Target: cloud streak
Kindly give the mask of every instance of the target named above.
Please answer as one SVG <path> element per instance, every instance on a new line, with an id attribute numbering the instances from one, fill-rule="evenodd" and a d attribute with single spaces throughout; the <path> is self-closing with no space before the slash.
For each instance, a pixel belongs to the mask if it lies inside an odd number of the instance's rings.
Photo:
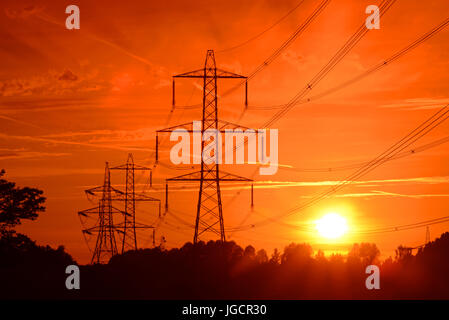
<path id="1" fill-rule="evenodd" d="M 28 136 L 7 135 L 7 134 L 0 133 L 0 139 L 4 139 L 6 140 L 13 139 L 34 142 L 38 142 L 55 144 L 66 145 L 83 146 L 98 149 L 108 149 L 126 151 L 145 151 L 152 152 L 153 149 L 146 148 L 130 147 L 118 145 L 114 145 L 109 143 L 107 144 L 99 144 L 84 142 L 70 141 L 38 137 Z"/>
<path id="2" fill-rule="evenodd" d="M 404 194 L 387 192 L 376 190 L 372 190 L 374 191 L 363 193 L 350 193 L 339 195 L 335 195 L 335 197 L 340 198 L 358 198 L 379 197 L 405 198 L 419 199 L 426 198 L 444 198 L 449 197 L 449 194 Z"/>
<path id="3" fill-rule="evenodd" d="M 404 101 L 400 101 L 380 106 L 380 108 L 393 108 L 411 110 L 421 110 L 436 109 L 441 108 L 441 106 L 446 104 L 449 102 L 449 98 L 442 98 L 438 99 L 432 98 L 416 98 L 412 99 L 405 99 Z"/>
<path id="4" fill-rule="evenodd" d="M 69 153 L 63 153 L 59 152 L 59 153 L 38 152 L 32 151 L 19 150 L 3 151 L 6 149 L 0 149 L 0 160 L 22 159 L 26 159 L 31 160 L 52 157 L 59 157 L 72 155 Z"/>
<path id="5" fill-rule="evenodd" d="M 22 125 L 28 126 L 33 128 L 42 129 L 44 129 L 43 128 L 25 121 L 18 120 L 14 118 L 8 116 L 0 115 L 0 119 L 3 119 L 12 122 Z"/>

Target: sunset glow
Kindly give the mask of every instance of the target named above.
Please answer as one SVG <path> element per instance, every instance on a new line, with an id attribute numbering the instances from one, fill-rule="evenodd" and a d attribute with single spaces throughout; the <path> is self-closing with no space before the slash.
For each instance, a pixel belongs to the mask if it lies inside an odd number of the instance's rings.
<path id="1" fill-rule="evenodd" d="M 122 1 L 80 0 L 73 2 L 49 0 L 3 0 L 0 9 L 0 299 L 52 300 L 154 300 L 144 312 L 171 318 L 286 318 L 305 316 L 301 305 L 288 316 L 279 316 L 278 300 L 292 305 L 299 300 L 449 300 L 449 0 L 265 0 L 167 1 L 145 0 Z M 175 300 L 172 306 L 158 301 Z"/>
<path id="2" fill-rule="evenodd" d="M 371 30 L 314 86 L 307 86 L 346 43 L 367 18 L 366 7 L 381 2 L 351 0 L 331 1 L 289 46 L 282 45 L 312 14 L 321 1 L 305 1 L 278 25 L 270 28 L 301 1 L 217 1 L 211 8 L 198 1 L 161 2 L 137 0 L 131 5 L 125 2 L 77 1 L 81 14 L 81 29 L 66 30 L 66 3 L 44 0 L 37 4 L 5 0 L 0 15 L 0 30 L 2 37 L 0 88 L 0 169 L 6 169 L 6 178 L 20 186 L 36 187 L 44 191 L 47 208 L 36 221 L 25 221 L 16 228 L 40 244 L 63 245 L 79 263 L 90 263 L 92 254 L 84 240 L 77 212 L 92 207 L 83 190 L 103 184 L 106 160 L 111 168 L 124 164 L 131 152 L 136 164 L 153 169 L 151 188 L 147 171 L 136 172 L 136 192 L 144 192 L 165 204 L 166 179 L 200 170 L 194 163 L 177 165 L 170 160 L 170 151 L 176 144 L 167 133 L 159 135 L 159 158 L 156 163 L 156 130 L 202 120 L 203 79 L 176 78 L 176 100 L 172 99 L 172 76 L 203 68 L 208 50 L 214 50 L 217 68 L 248 77 L 261 68 L 248 82 L 248 104 L 245 108 L 245 86 L 240 79 L 219 79 L 218 84 L 218 118 L 248 128 L 263 129 L 270 119 L 277 120 L 266 128 L 278 130 L 278 169 L 274 175 L 261 175 L 254 164 L 223 164 L 220 171 L 254 179 L 254 199 L 252 207 L 250 186 L 225 183 L 220 185 L 225 228 L 236 242 L 272 251 L 286 247 L 292 239 L 315 243 L 314 251 L 325 241 L 326 250 L 346 250 L 353 242 L 372 242 L 377 244 L 383 257 L 394 256 L 398 243 L 417 247 L 425 237 L 425 230 L 416 229 L 384 234 L 357 232 L 435 219 L 447 215 L 449 178 L 448 122 L 443 123 L 387 161 L 382 161 L 352 182 L 346 183 L 335 193 L 332 189 L 395 143 L 448 102 L 449 25 L 393 61 L 382 64 L 447 19 L 449 1 L 432 0 L 430 4 L 415 0 L 396 2 L 381 19 L 380 28 Z M 154 244 L 159 245 L 163 236 L 166 248 L 176 248 L 193 239 L 199 195 L 197 183 L 178 182 L 169 188 L 169 214 L 163 215 L 165 223 L 159 223 L 159 207 L 150 203 L 138 202 L 135 219 L 144 224 L 158 224 Z M 125 183 L 125 171 L 112 170 L 110 183 L 122 191 Z M 137 237 L 143 248 L 153 244 L 152 233 L 139 228 Z M 301 92 L 308 92 L 280 118 L 275 115 Z M 430 229 L 434 238 L 448 228 L 445 224 L 438 224 Z M 313 233 L 289 227 L 312 222 Z M 263 63 L 280 48 L 281 52 L 267 66 Z M 334 219 L 346 219 L 346 224 L 334 227 Z M 313 195 L 333 191 L 316 202 Z M 304 207 L 287 218 L 291 208 Z M 333 212 L 337 215 L 329 221 L 323 217 Z M 121 210 L 124 203 L 113 203 Z M 95 247 L 95 236 L 88 246 Z M 375 72 L 366 72 L 381 64 Z M 278 215 L 284 218 L 270 220 Z"/>
<path id="3" fill-rule="evenodd" d="M 348 231 L 348 227 L 346 219 L 340 215 L 336 213 L 328 213 L 318 220 L 316 222 L 316 228 L 319 234 L 323 237 L 329 239 L 336 239 L 342 237 Z"/>

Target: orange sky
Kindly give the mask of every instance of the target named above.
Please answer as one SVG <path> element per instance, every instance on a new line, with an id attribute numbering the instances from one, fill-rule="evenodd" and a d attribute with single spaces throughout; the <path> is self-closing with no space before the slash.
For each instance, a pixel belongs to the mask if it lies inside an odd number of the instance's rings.
<path id="1" fill-rule="evenodd" d="M 284 21 L 258 39 L 238 49 L 221 53 L 219 51 L 245 41 L 268 27 L 296 5 L 299 1 L 178 1 L 75 1 L 81 11 L 81 30 L 65 30 L 65 6 L 71 3 L 48 1 L 18 1 L 3 0 L 0 16 L 0 167 L 7 169 L 7 178 L 23 186 L 34 186 L 43 189 L 47 198 L 47 211 L 35 222 L 24 223 L 19 229 L 41 244 L 62 245 L 81 263 L 89 262 L 90 256 L 82 236 L 77 211 L 94 206 L 85 197 L 83 189 L 102 184 L 105 160 L 116 166 L 125 162 L 128 152 L 132 152 L 136 163 L 149 166 L 153 164 L 155 130 L 200 118 L 200 110 L 177 110 L 167 124 L 167 118 L 171 105 L 171 75 L 202 68 L 207 49 L 215 49 L 218 67 L 240 74 L 249 74 L 286 40 L 319 2 L 308 0 Z M 350 87 L 309 104 L 297 106 L 272 127 L 279 129 L 279 162 L 294 168 L 326 168 L 358 163 L 374 158 L 449 101 L 449 30 L 445 30 L 389 66 Z M 370 228 L 412 223 L 447 215 L 449 207 L 449 147 L 444 145 L 385 164 L 335 195 L 287 219 L 291 224 L 309 223 L 327 212 L 336 211 L 347 217 L 351 229 Z M 378 1 L 354 0 L 333 0 L 327 8 L 288 49 L 249 83 L 249 105 L 264 106 L 286 103 L 309 81 L 366 19 L 365 7 Z M 449 2 L 444 0 L 398 0 L 381 21 L 381 30 L 371 30 L 350 53 L 312 92 L 318 93 L 353 77 L 393 54 L 447 18 L 449 11 Z M 353 171 L 311 172 L 280 169 L 275 176 L 256 176 L 255 209 L 250 211 L 248 189 L 236 195 L 241 188 L 223 188 L 225 225 L 229 227 L 251 223 L 282 213 L 328 187 L 328 181 L 341 181 Z M 398 244 L 414 246 L 424 243 L 425 229 L 363 237 L 347 236 L 338 243 L 329 243 L 316 236 L 274 223 L 253 230 L 228 234 L 228 239 L 266 249 L 282 248 L 290 242 L 310 242 L 317 249 L 341 249 L 354 242 L 375 242 L 384 255 L 393 255 Z M 192 240 L 193 231 L 168 214 L 158 236 L 166 236 L 168 248 Z M 183 219 L 193 223 L 197 193 L 188 189 L 171 193 L 170 207 Z M 236 123 L 243 107 L 243 88 L 219 101 L 219 117 Z M 177 103 L 181 105 L 201 103 L 201 81 L 182 80 L 177 83 Z M 154 171 L 154 188 L 150 194 L 163 200 L 163 179 L 190 171 L 172 170 L 159 166 Z M 258 128 L 277 111 L 276 110 L 246 112 L 241 125 Z M 420 145 L 448 136 L 449 126 L 444 124 L 420 141 Z M 156 212 L 141 206 L 138 219 L 147 222 L 155 221 Z M 235 166 L 225 170 L 250 176 L 255 166 Z M 430 227 L 432 239 L 449 228 L 444 224 Z M 236 82 L 222 81 L 218 92 L 223 92 Z M 160 156 L 168 164 L 168 145 L 165 145 Z M 123 177 L 114 172 L 113 183 L 123 184 Z M 139 183 L 145 183 L 146 177 L 136 176 Z"/>

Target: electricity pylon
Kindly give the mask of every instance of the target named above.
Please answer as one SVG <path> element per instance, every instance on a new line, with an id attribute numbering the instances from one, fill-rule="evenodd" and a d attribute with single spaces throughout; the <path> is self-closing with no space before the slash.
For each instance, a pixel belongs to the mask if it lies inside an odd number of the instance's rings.
<path id="1" fill-rule="evenodd" d="M 97 234 L 95 247 L 92 258 L 91 263 L 102 263 L 107 262 L 110 258 L 118 253 L 116 239 L 116 235 L 121 238 L 121 253 L 127 250 L 137 250 L 137 240 L 136 229 L 154 229 L 154 226 L 144 224 L 136 222 L 135 213 L 136 213 L 135 206 L 136 201 L 144 201 L 157 202 L 160 216 L 161 208 L 160 200 L 135 191 L 134 174 L 134 170 L 146 170 L 147 168 L 133 164 L 132 155 L 129 155 L 127 163 L 111 169 L 126 169 L 126 188 L 124 192 L 115 188 L 111 185 L 110 170 L 108 162 L 106 161 L 104 182 L 103 185 L 85 190 L 86 194 L 99 197 L 99 203 L 97 207 L 78 212 L 79 216 L 87 219 L 95 216 L 95 225 L 87 227 L 84 225 L 83 234 L 92 235 Z M 113 201 L 125 201 L 124 211 L 118 209 L 113 206 Z M 116 223 L 120 218 L 121 222 Z M 153 238 L 156 236 L 153 231 Z M 81 219 L 82 224 L 84 219 Z"/>
<path id="2" fill-rule="evenodd" d="M 96 233 L 97 237 L 95 247 L 91 261 L 91 264 L 96 263 L 105 263 L 113 256 L 117 254 L 117 247 L 115 237 L 115 227 L 113 221 L 113 214 L 122 213 L 122 212 L 112 206 L 112 198 L 111 191 L 112 189 L 110 181 L 110 172 L 108 162 L 106 162 L 105 169 L 104 182 L 103 186 L 97 188 L 101 194 L 98 206 L 93 208 L 78 212 L 79 216 L 87 217 L 91 215 L 98 215 L 97 222 L 94 226 L 83 230 L 83 233 L 91 235 Z"/>
<path id="3" fill-rule="evenodd" d="M 204 161 L 203 157 L 204 151 L 208 152 L 210 147 L 201 138 L 201 170 L 199 171 L 167 179 L 166 180 L 166 208 L 168 208 L 168 182 L 183 181 L 199 181 L 200 184 L 193 242 L 197 243 L 202 235 L 207 232 L 211 232 L 217 235 L 221 241 L 225 241 L 225 234 L 221 196 L 220 186 L 220 182 L 224 181 L 245 182 L 250 182 L 253 180 L 228 173 L 220 173 L 218 161 Z M 203 97 L 201 131 L 201 137 L 203 137 L 204 132 L 211 129 L 221 133 L 226 129 L 233 128 L 242 128 L 242 126 L 224 121 L 218 120 L 217 87 L 217 79 L 247 79 L 244 76 L 216 68 L 215 58 L 213 50 L 208 50 L 206 57 L 204 68 L 189 72 L 173 76 L 173 109 L 175 104 L 175 79 L 180 78 L 192 78 L 203 79 Z M 189 132 L 194 132 L 192 123 L 188 123 L 164 129 L 158 130 L 156 134 L 164 132 L 168 133 L 176 129 L 183 129 Z M 156 161 L 158 161 L 158 134 L 156 137 Z M 247 106 L 247 90 L 245 90 L 246 95 L 245 102 Z M 215 154 L 210 157 L 211 159 L 217 155 Z M 217 143 L 216 139 L 213 143 Z"/>
<path id="4" fill-rule="evenodd" d="M 136 201 L 154 201 L 158 202 L 159 208 L 159 217 L 160 215 L 160 201 L 161 200 L 135 193 L 135 171 L 150 171 L 150 187 L 152 184 L 152 173 L 151 169 L 146 167 L 135 164 L 131 153 L 129 153 L 126 164 L 112 167 L 111 170 L 125 170 L 125 179 L 124 206 L 124 213 L 123 222 L 115 226 L 123 230 L 122 244 L 122 253 L 128 250 L 137 250 L 138 248 L 136 229 L 149 229 L 154 227 L 136 222 Z M 115 200 L 122 200 L 120 197 Z"/>

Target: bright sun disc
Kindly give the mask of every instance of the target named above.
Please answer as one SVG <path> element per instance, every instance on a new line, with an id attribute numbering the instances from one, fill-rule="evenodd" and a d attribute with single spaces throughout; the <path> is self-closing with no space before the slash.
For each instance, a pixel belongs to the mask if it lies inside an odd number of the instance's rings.
<path id="1" fill-rule="evenodd" d="M 346 219 L 338 214 L 334 213 L 329 213 L 324 216 L 320 219 L 316 221 L 316 228 L 321 236 L 327 238 L 331 239 L 335 239 L 341 237 L 347 232 L 348 228 L 347 224 Z"/>

